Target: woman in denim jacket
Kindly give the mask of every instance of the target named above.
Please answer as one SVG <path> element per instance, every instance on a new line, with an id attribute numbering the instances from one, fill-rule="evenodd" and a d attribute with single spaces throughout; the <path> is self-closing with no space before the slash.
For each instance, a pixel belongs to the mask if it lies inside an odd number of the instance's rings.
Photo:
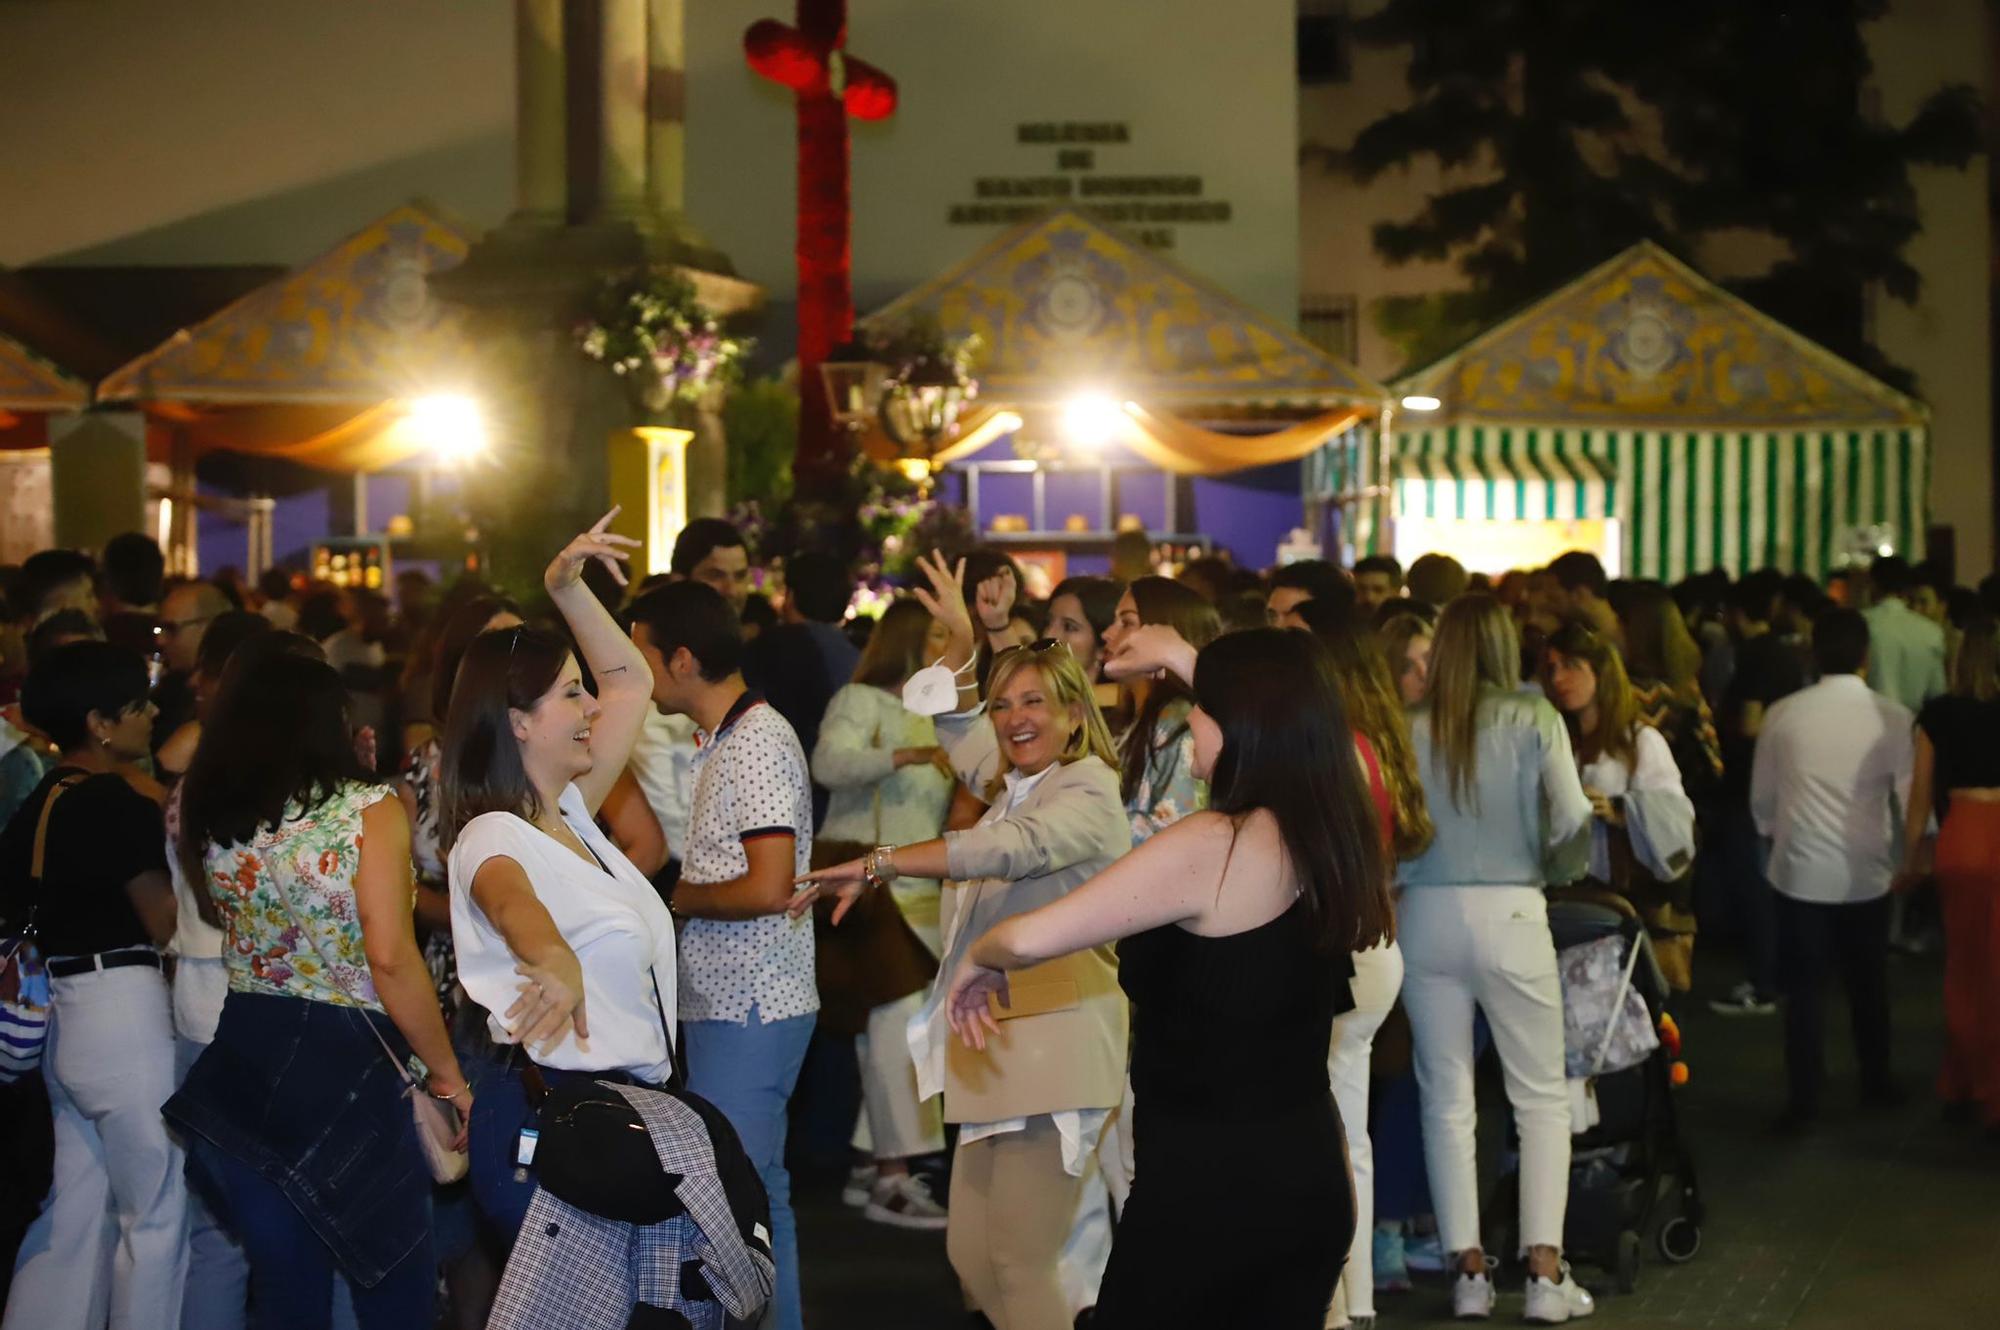
<path id="1" fill-rule="evenodd" d="M 219 701 L 183 784 L 180 857 L 200 909 L 223 933 L 230 988 L 215 1035 L 164 1112 L 189 1137 L 194 1175 L 244 1245 L 251 1269 L 252 1327 L 319 1330 L 331 1324 L 335 1276 L 346 1278 L 360 1330 L 428 1325 L 434 1306 L 430 1177 L 413 1126 L 404 1080 L 377 1037 L 421 1060 L 423 1089 L 468 1113 L 472 1098 L 451 1046 L 414 930 L 409 821 L 390 787 L 373 783 L 356 758 L 349 731 L 346 687 L 324 661 L 280 655 L 251 667 Z"/>

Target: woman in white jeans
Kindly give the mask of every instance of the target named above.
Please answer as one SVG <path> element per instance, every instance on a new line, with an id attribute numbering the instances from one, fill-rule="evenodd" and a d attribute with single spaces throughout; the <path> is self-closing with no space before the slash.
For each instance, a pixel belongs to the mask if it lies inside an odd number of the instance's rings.
<path id="1" fill-rule="evenodd" d="M 944 655 L 949 637 L 919 602 L 901 599 L 886 609 L 857 665 L 854 680 L 833 696 L 822 720 L 810 765 L 814 780 L 831 791 L 820 839 L 873 845 L 919 843 L 943 832 L 956 781 L 943 761 L 934 722 L 905 708 L 900 692 L 912 673 Z M 856 1046 L 871 1167 L 853 1171 L 842 1197 L 875 1222 L 919 1230 L 944 1230 L 948 1215 L 910 1165 L 911 1158 L 944 1152 L 945 1142 L 940 1104 L 918 1100 L 916 1066 L 908 1048 L 906 1025 L 922 1006 L 926 990 L 921 989 L 871 1009 Z M 892 884 L 893 901 L 909 927 L 935 957 L 940 950 L 940 885 L 937 880 L 905 877 Z"/>
<path id="2" fill-rule="evenodd" d="M 1580 785 L 1565 725 L 1544 697 L 1519 690 L 1519 641 L 1509 612 L 1491 595 L 1471 594 L 1453 601 L 1441 615 L 1433 645 L 1425 702 L 1412 714 L 1412 739 L 1436 834 L 1429 850 L 1400 868 L 1399 933 L 1405 960 L 1403 999 L 1412 1027 L 1430 1177 L 1443 1244 L 1455 1256 L 1454 1315 L 1485 1319 L 1495 1302 L 1478 1231 L 1473 1034 L 1475 1008 L 1485 1011 L 1499 1054 L 1520 1140 L 1520 1241 L 1528 1263 L 1526 1319 L 1549 1325 L 1592 1313 L 1594 1305 L 1560 1259 L 1570 1160 L 1570 1120 L 1565 1079 L 1562 998 L 1544 896 L 1546 859 L 1588 835 L 1592 808 Z"/>
<path id="3" fill-rule="evenodd" d="M 1352 1009 L 1335 1018 L 1329 1056 L 1329 1074 L 1347 1136 L 1356 1200 L 1356 1226 L 1345 1269 L 1326 1318 L 1326 1326 L 1366 1329 L 1374 1323 L 1374 1175 L 1368 1111 L 1373 1039 L 1396 1002 L 1405 971 L 1402 950 L 1393 937 L 1353 956 Z M 1332 655 L 1346 713 L 1364 750 L 1372 792 L 1380 805 L 1385 839 L 1395 861 L 1406 861 L 1423 853 L 1431 843 L 1433 830 L 1416 764 L 1403 702 L 1383 651 L 1367 640 L 1352 613 L 1330 601 L 1314 600 L 1297 611 Z"/>
<path id="4" fill-rule="evenodd" d="M 172 1330 L 179 1325 L 187 1259 L 187 1202 L 183 1152 L 168 1132 L 159 1107 L 175 1090 L 175 1042 L 161 949 L 175 931 L 175 902 L 168 874 L 161 808 L 120 773 L 148 756 L 154 715 L 145 660 L 129 649 L 97 641 L 80 641 L 52 649 L 38 659 L 23 688 L 25 719 L 55 742 L 63 755 L 0 834 L 0 918 L 12 931 L 33 917 L 51 980 L 51 1014 L 43 1067 L 54 1115 L 54 1177 L 49 1199 L 21 1242 L 3 1321 L 5 1330 L 92 1330 L 107 1323 L 125 1330 Z M 30 872 L 38 830 L 45 832 L 43 872 L 37 885 Z"/>

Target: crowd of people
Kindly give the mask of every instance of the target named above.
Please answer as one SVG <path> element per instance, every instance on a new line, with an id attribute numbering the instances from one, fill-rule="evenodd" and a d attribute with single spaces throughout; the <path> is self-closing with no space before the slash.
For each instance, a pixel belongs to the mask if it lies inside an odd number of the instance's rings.
<path id="1" fill-rule="evenodd" d="M 1891 950 L 1944 946 L 1948 1052 L 1935 1088 L 1953 1114 L 2000 1127 L 2000 579 L 1971 590 L 1890 556 L 1819 582 L 1773 572 L 1616 582 L 1590 553 L 1490 578 L 1441 555 L 1242 570 L 1217 557 L 1157 569 L 1143 541 L 1122 541 L 1112 572 L 1040 588 L 1001 550 L 932 555 L 876 620 L 852 615 L 849 569 L 813 553 L 767 568 L 726 521 L 690 523 L 665 574 L 631 581 L 607 518 L 556 554 L 532 603 L 477 582 L 399 578 L 394 601 L 277 571 L 258 580 L 167 578 L 159 547 L 138 534 L 0 569 L 0 927 L 13 977 L 0 999 L 29 1012 L 27 940 L 44 959 L 49 995 L 39 1069 L 3 1089 L 5 1330 L 586 1324 L 581 1308 L 663 1306 L 704 1327 L 759 1301 L 773 1330 L 804 1325 L 786 1141 L 810 1048 L 850 1048 L 862 1086 L 844 1198 L 867 1222 L 942 1232 L 970 1317 L 995 1329 L 1369 1326 L 1415 1270 L 1445 1276 L 1456 1316 L 1486 1319 L 1499 1303 L 1481 1226 L 1474 1066 L 1497 1058 L 1518 1143 L 1519 1213 L 1508 1221 L 1528 1321 L 1556 1325 L 1595 1310 L 1563 1255 L 1573 1122 L 1551 891 L 1609 896 L 1639 921 L 1669 985 L 1691 989 L 1700 929 L 1739 935 L 1744 968 L 1716 1011 L 1783 1022 L 1779 1132 L 1807 1132 L 1825 1110 L 1825 993 L 1838 982 L 1851 1008 L 1863 1108 L 1897 1104 L 1887 966 Z M 628 1203 L 632 1179 L 558 1182 L 555 1143 L 613 1086 L 667 1159 L 666 1101 L 684 1105 L 740 1224 L 725 1243 L 711 1209 Z M 705 1278 L 663 1258 L 631 1289 L 557 1242 L 556 1203 L 588 1209 L 622 1244 L 704 1216 Z"/>

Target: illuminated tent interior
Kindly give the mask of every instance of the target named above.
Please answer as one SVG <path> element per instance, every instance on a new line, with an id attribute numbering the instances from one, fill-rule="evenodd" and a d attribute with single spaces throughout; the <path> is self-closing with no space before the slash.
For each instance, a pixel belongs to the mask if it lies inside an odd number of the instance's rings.
<path id="1" fill-rule="evenodd" d="M 1717 566 L 1736 574 L 1766 566 L 1818 574 L 1848 558 L 1884 547 L 1921 558 L 1928 515 L 1927 409 L 1745 303 L 1651 242 L 1638 244 L 1393 386 L 1401 403 L 1388 449 L 1357 448 L 1356 465 L 1380 464 L 1375 477 L 1392 505 L 1397 552 L 1440 548 L 1487 572 L 1536 565 L 1552 550 L 1592 547 L 1623 575 L 1673 580 Z"/>
<path id="2" fill-rule="evenodd" d="M 1296 465 L 1376 416 L 1388 391 L 1283 324 L 1076 211 L 1061 209 L 997 237 L 962 264 L 863 319 L 863 330 L 882 332 L 931 319 L 949 336 L 976 336 L 978 396 L 929 461 L 941 471 L 941 494 L 965 502 L 983 536 L 1072 570 L 1093 564 L 1120 526 L 1138 525 L 1169 542 L 1230 544 L 1244 564 L 1269 563 L 1276 552 L 1268 536 L 1302 524 Z M 863 434 L 862 447 L 880 460 L 906 455 L 877 425 Z M 1290 468 L 1282 482 L 1259 472 Z"/>

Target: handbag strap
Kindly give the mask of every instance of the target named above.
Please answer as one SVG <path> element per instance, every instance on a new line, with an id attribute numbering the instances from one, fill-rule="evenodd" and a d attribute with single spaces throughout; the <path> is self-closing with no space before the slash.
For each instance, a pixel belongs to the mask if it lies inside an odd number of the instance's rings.
<path id="1" fill-rule="evenodd" d="M 417 1088 L 417 1081 L 404 1061 L 399 1058 L 376 1026 L 358 997 L 339 980 L 335 969 L 322 949 L 316 936 L 297 912 L 276 875 L 270 875 L 268 879 L 287 916 L 318 958 L 327 982 L 361 1012 L 361 1019 L 409 1089 L 413 1091 Z"/>
<path id="2" fill-rule="evenodd" d="M 53 808 L 62 794 L 87 778 L 83 772 L 61 777 L 50 789 L 41 807 L 32 844 L 29 880 L 33 894 L 29 904 L 27 920 L 22 935 L 32 937 L 35 932 L 34 918 L 39 907 L 44 875 L 47 841 Z"/>

